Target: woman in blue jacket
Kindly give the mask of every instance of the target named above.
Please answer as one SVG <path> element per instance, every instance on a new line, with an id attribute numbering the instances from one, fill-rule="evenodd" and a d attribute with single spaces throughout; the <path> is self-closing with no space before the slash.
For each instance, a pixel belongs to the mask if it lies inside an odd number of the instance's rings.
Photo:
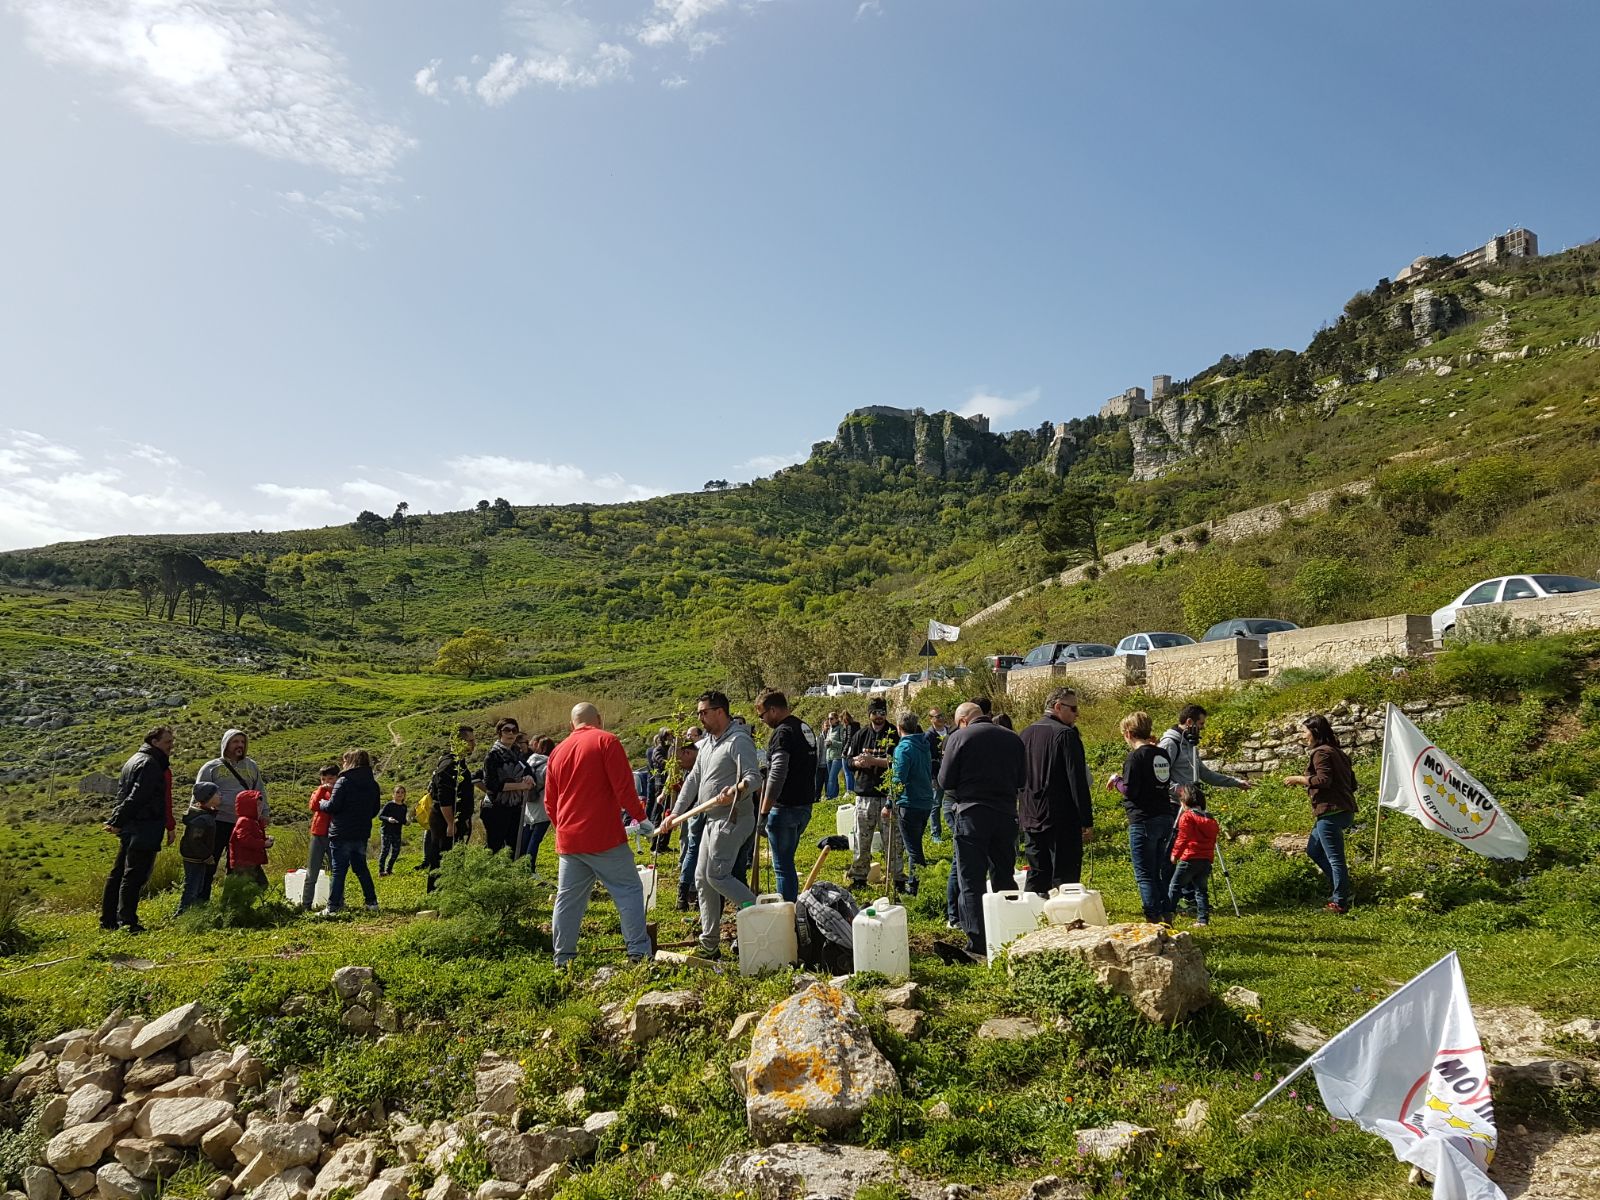
<path id="1" fill-rule="evenodd" d="M 377 910 L 378 901 L 367 858 L 373 822 L 380 810 L 381 797 L 368 752 L 363 749 L 349 749 L 343 756 L 341 772 L 328 798 L 319 805 L 331 818 L 328 833 L 332 872 L 329 900 L 325 913 L 330 915 L 343 912 L 346 875 L 353 869 L 361 885 L 366 909 Z"/>
<path id="2" fill-rule="evenodd" d="M 901 714 L 897 723 L 900 736 L 892 755 L 895 807 L 910 865 L 907 890 L 913 895 L 917 894 L 919 872 L 927 865 L 922 839 L 933 809 L 934 797 L 931 748 L 916 716 L 908 711 Z"/>

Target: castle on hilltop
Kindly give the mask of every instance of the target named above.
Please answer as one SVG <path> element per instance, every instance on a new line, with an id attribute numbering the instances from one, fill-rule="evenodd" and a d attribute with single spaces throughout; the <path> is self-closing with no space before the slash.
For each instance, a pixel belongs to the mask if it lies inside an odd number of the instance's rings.
<path id="1" fill-rule="evenodd" d="M 1537 234 L 1530 230 L 1518 227 L 1495 237 L 1483 245 L 1458 256 L 1450 257 L 1447 264 L 1438 262 L 1434 257 L 1420 256 L 1395 275 L 1395 283 L 1404 283 L 1421 278 L 1436 269 L 1446 266 L 1468 270 L 1477 269 L 1510 259 L 1539 257 Z"/>
<path id="2" fill-rule="evenodd" d="M 1151 401 L 1164 399 L 1171 391 L 1173 378 L 1169 375 L 1157 375 L 1152 377 L 1152 385 L 1149 399 L 1142 387 L 1130 387 L 1120 394 L 1106 401 L 1100 409 L 1100 418 L 1129 420 L 1148 417 Z"/>

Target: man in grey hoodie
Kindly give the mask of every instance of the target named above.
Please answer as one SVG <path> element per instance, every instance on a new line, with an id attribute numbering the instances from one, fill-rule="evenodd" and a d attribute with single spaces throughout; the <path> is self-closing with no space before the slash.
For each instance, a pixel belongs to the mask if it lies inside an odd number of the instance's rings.
<path id="1" fill-rule="evenodd" d="M 216 863 L 225 863 L 228 844 L 236 818 L 235 798 L 243 791 L 253 790 L 261 793 L 258 809 L 259 818 L 265 825 L 269 819 L 265 779 L 257 763 L 248 756 L 248 736 L 243 730 L 229 728 L 222 737 L 218 757 L 206 762 L 197 773 L 196 782 L 216 784 L 220 801 L 216 821 Z M 214 863 L 211 868 L 213 877 L 217 868 Z"/>

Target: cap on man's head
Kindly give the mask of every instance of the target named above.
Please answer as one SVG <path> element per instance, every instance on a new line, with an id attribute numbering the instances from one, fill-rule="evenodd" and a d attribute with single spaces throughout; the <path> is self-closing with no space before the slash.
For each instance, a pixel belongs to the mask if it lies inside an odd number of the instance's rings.
<path id="1" fill-rule="evenodd" d="M 880 697 L 869 700 L 868 709 L 869 714 L 883 713 L 886 714 L 887 710 L 887 704 L 885 699 Z"/>

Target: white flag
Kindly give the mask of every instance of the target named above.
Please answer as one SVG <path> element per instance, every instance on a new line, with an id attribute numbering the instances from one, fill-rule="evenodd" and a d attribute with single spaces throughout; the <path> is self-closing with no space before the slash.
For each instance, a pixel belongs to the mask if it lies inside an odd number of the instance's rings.
<path id="1" fill-rule="evenodd" d="M 927 640 L 932 641 L 939 641 L 958 642 L 960 631 L 958 626 L 947 625 L 931 619 L 928 623 Z"/>
<path id="2" fill-rule="evenodd" d="M 1388 1139 L 1399 1161 L 1412 1163 L 1434 1177 L 1433 1200 L 1506 1200 L 1485 1172 L 1497 1144 L 1487 1067 L 1457 957 L 1452 951 L 1334 1038 L 1308 1060 L 1329 1113 Z"/>
<path id="3" fill-rule="evenodd" d="M 1421 824 L 1488 858 L 1525 860 L 1529 847 L 1527 836 L 1503 810 L 1487 789 L 1425 736 L 1394 704 L 1388 705 L 1379 796 L 1380 806 L 1409 814 Z"/>

